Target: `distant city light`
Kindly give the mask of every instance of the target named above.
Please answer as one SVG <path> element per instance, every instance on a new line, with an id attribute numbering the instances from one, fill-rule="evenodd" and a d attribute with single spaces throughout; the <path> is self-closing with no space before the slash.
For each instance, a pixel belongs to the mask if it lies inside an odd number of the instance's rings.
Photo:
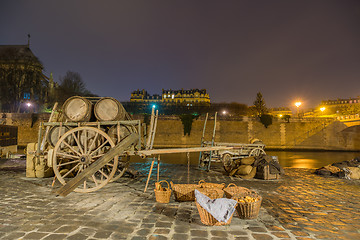
<path id="1" fill-rule="evenodd" d="M 152 108 L 156 108 L 156 105 L 152 105 Z"/>
<path id="2" fill-rule="evenodd" d="M 29 101 L 27 104 L 26 102 L 27 107 L 31 107 L 31 103 Z"/>
<path id="3" fill-rule="evenodd" d="M 322 112 L 326 110 L 326 108 L 325 107 L 321 107 L 320 110 L 321 112 L 322 110 Z"/>
<path id="4" fill-rule="evenodd" d="M 279 114 L 280 119 L 283 115 L 281 114 Z"/>
<path id="5" fill-rule="evenodd" d="M 225 110 L 221 113 L 224 115 L 228 114 L 227 113 L 227 111 Z"/>
<path id="6" fill-rule="evenodd" d="M 302 102 L 295 102 L 295 106 L 298 107 L 300 107 L 302 104 Z"/>

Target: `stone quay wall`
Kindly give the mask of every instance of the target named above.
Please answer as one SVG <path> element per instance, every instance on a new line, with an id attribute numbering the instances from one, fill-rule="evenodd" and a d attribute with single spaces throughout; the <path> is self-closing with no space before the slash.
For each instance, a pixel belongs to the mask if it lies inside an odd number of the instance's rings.
<path id="1" fill-rule="evenodd" d="M 360 151 L 360 126 L 356 126 L 348 127 L 344 124 L 338 121 L 325 119 L 309 120 L 293 120 L 288 123 L 281 121 L 274 121 L 273 124 L 266 128 L 259 122 L 253 119 L 233 120 L 220 119 L 216 125 L 215 142 L 242 143 L 249 143 L 252 138 L 261 139 L 268 149 L 331 150 L 356 151 Z M 184 136 L 183 126 L 181 120 L 177 117 L 166 117 L 160 116 L 158 122 L 154 145 L 156 147 L 196 147 L 200 145 L 204 124 L 204 119 L 193 120 L 192 127 L 190 136 Z M 29 143 L 37 141 L 40 122 L 47 122 L 50 114 L 32 114 L 28 113 L 24 114 L 9 113 L 3 114 L 0 113 L 4 124 L 18 126 L 18 146 L 25 146 Z M 210 119 L 207 123 L 205 137 L 205 141 L 211 141 L 214 125 L 214 120 Z"/>

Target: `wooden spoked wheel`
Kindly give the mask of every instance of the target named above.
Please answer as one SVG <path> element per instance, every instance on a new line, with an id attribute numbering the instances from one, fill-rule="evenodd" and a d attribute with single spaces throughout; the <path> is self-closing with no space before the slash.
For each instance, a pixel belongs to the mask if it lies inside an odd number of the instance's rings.
<path id="1" fill-rule="evenodd" d="M 115 181 L 122 177 L 123 175 L 126 171 L 129 165 L 130 161 L 130 156 L 122 156 L 118 162 L 117 170 L 116 171 L 114 175 L 110 181 L 111 182 Z"/>
<path id="2" fill-rule="evenodd" d="M 263 150 L 265 149 L 259 148 L 255 148 L 251 150 L 249 154 L 249 156 L 257 156 L 266 155 L 265 151 Z"/>
<path id="3" fill-rule="evenodd" d="M 111 138 L 102 130 L 92 127 L 78 127 L 68 131 L 59 139 L 54 148 L 53 157 L 53 169 L 56 176 L 60 183 L 64 185 L 73 177 L 77 176 L 81 172 L 107 153 L 110 149 L 114 147 L 115 145 Z M 79 185 L 80 186 L 73 191 L 83 193 L 96 191 L 106 185 L 112 178 L 117 170 L 118 162 L 118 156 L 117 156 L 103 167 L 92 175 L 85 179 L 83 183 Z"/>

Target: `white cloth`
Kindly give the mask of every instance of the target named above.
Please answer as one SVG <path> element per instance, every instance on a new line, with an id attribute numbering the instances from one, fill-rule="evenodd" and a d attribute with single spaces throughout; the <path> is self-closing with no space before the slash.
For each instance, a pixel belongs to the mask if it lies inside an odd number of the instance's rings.
<path id="1" fill-rule="evenodd" d="M 233 214 L 235 210 L 235 207 L 237 203 L 237 201 L 235 200 L 224 198 L 215 199 L 211 199 L 197 190 L 195 190 L 195 195 L 197 203 L 213 216 L 217 221 L 227 223 Z"/>

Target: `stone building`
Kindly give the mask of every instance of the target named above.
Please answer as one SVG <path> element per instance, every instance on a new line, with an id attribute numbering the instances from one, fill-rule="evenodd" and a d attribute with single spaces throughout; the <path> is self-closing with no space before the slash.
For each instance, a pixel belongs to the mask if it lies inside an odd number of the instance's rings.
<path id="1" fill-rule="evenodd" d="M 346 114 L 359 114 L 360 106 L 360 98 L 359 96 L 355 98 L 340 99 L 332 100 L 326 100 L 322 101 L 319 107 L 318 106 L 319 109 L 324 108 L 328 115 L 329 114 L 339 114 L 337 115 Z"/>
<path id="2" fill-rule="evenodd" d="M 32 107 L 32 111 L 34 111 L 37 105 L 41 105 L 45 102 L 47 97 L 48 79 L 43 73 L 43 66 L 39 59 L 34 55 L 29 46 L 29 44 L 25 45 L 0 45 L 0 82 L 1 80 L 0 89 L 0 111 L 5 112 L 20 112 L 22 108 L 24 109 Z"/>
<path id="3" fill-rule="evenodd" d="M 173 105 L 184 105 L 188 106 L 203 105 L 210 105 L 210 98 L 208 93 L 206 93 L 206 89 L 200 89 L 202 90 L 197 89 L 183 90 L 185 89 L 179 90 L 170 90 L 172 89 L 166 90 L 162 89 L 162 94 L 160 95 L 156 94 L 152 95 L 148 94 L 148 92 L 144 90 L 137 90 L 132 92 L 131 95 L 130 102 L 143 103 L 157 103 Z"/>

